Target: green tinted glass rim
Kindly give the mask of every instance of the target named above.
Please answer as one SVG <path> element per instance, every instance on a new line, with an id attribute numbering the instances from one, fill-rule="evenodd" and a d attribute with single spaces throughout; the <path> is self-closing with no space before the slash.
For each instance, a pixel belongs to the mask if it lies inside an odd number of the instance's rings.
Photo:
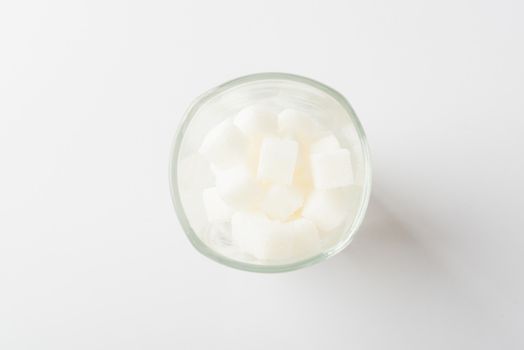
<path id="1" fill-rule="evenodd" d="M 227 82 L 209 90 L 194 100 L 185 113 L 178 127 L 172 143 L 169 162 L 169 182 L 172 201 L 179 221 L 187 237 L 196 250 L 205 256 L 219 263 L 236 269 L 253 272 L 272 273 L 292 271 L 316 264 L 337 254 L 349 245 L 360 227 L 364 218 L 368 205 L 370 196 L 372 179 L 369 147 L 365 133 L 360 121 L 350 104 L 343 95 L 331 88 L 315 80 L 297 75 L 286 73 L 268 72 L 270 73 L 258 73 L 240 77 Z M 356 129 L 360 141 L 363 154 L 363 163 L 365 174 L 362 194 L 363 198 L 361 205 L 352 225 L 348 229 L 344 240 L 339 241 L 335 246 L 315 256 L 289 264 L 273 265 L 262 265 L 243 262 L 229 258 L 209 248 L 198 236 L 191 227 L 182 205 L 178 187 L 178 157 L 185 132 L 199 108 L 212 98 L 221 93 L 234 87 L 247 83 L 264 80 L 276 80 L 296 82 L 308 85 L 325 92 L 337 101 L 346 111 Z"/>

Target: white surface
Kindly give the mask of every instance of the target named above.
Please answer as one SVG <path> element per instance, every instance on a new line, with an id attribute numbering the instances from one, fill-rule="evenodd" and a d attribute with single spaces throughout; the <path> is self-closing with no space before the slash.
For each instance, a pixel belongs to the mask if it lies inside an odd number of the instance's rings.
<path id="1" fill-rule="evenodd" d="M 520 1 L 459 1 L 299 1 L 163 1 L 159 2 L 69 1 L 2 2 L 0 9 L 0 315 L 0 349 L 379 349 L 523 349 L 524 203 L 524 4 Z M 368 217 L 353 245 L 332 260 L 298 272 L 274 275 L 248 273 L 225 268 L 196 253 L 182 233 L 169 200 L 167 166 L 170 141 L 183 112 L 194 97 L 209 88 L 234 77 L 260 71 L 287 71 L 315 78 L 339 90 L 348 97 L 367 130 L 373 154 L 374 189 Z"/>

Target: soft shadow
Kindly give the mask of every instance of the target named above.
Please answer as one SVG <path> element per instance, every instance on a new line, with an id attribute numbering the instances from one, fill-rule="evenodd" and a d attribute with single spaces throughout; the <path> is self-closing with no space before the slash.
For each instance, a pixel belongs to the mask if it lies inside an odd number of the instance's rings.
<path id="1" fill-rule="evenodd" d="M 410 222 L 408 217 L 400 217 L 392 211 L 375 195 L 370 202 L 365 221 L 350 246 L 333 258 L 292 275 L 293 282 L 297 293 L 306 294 L 318 307 L 317 312 L 329 320 L 335 316 L 344 326 L 344 332 L 350 334 L 353 338 L 372 345 L 379 334 L 388 334 L 390 339 L 396 339 L 405 345 L 416 334 L 434 334 L 434 329 L 445 327 L 450 332 L 460 329 L 469 332 L 465 339 L 474 339 L 476 334 L 488 332 L 492 327 L 492 315 L 484 306 L 477 292 L 463 281 L 446 259 L 446 255 L 439 255 L 439 250 L 432 244 L 440 235 L 438 222 L 425 221 L 426 225 L 420 231 L 418 222 Z M 435 338 L 442 341 L 438 348 L 445 348 L 445 339 Z M 417 339 L 421 345 L 426 343 L 422 335 Z M 460 328 L 464 324 L 472 325 L 469 329 Z M 375 348 L 386 348 L 382 343 Z"/>
<path id="2" fill-rule="evenodd" d="M 431 260 L 429 253 L 421 244 L 417 239 L 416 232 L 412 232 L 407 224 L 403 219 L 396 216 L 381 202 L 379 198 L 372 196 L 365 219 L 359 231 L 348 248 L 344 250 L 341 254 L 355 263 L 364 264 L 372 262 L 376 262 L 390 266 L 392 263 L 390 259 L 396 257 L 396 261 L 416 260 L 419 264 L 423 261 L 428 262 Z"/>
<path id="3" fill-rule="evenodd" d="M 482 296 L 458 274 L 453 264 L 446 260 L 446 256 L 432 244 L 441 234 L 438 222 L 426 220 L 423 229 L 415 222 L 410 222 L 408 217 L 400 217 L 392 211 L 375 195 L 371 199 L 366 217 L 361 228 L 350 245 L 336 256 L 293 276 L 302 293 L 307 290 L 312 299 L 321 298 L 322 306 L 342 315 L 349 326 L 367 332 L 367 327 L 361 328 L 359 324 L 364 324 L 373 329 L 379 325 L 386 331 L 390 325 L 397 325 L 403 321 L 403 334 L 410 334 L 413 325 L 417 325 L 420 320 L 424 320 L 428 331 L 454 320 L 460 320 L 449 326 L 455 329 L 462 324 L 475 324 L 469 331 L 473 334 L 491 329 L 492 314 L 484 305 Z M 370 337 L 375 336 L 371 330 Z"/>
<path id="4" fill-rule="evenodd" d="M 351 284 L 360 281 L 375 287 L 402 290 L 406 283 L 413 284 L 433 284 L 439 279 L 448 279 L 445 264 L 441 263 L 421 241 L 416 232 L 411 231 L 408 222 L 392 213 L 378 197 L 372 196 L 364 222 L 349 247 L 331 259 L 312 268 L 314 274 L 320 270 L 326 279 L 339 281 L 344 276 L 345 283 Z"/>

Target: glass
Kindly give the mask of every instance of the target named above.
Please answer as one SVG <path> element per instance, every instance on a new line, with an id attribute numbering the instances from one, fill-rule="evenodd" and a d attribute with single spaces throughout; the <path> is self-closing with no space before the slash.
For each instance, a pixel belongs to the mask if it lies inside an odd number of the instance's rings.
<path id="1" fill-rule="evenodd" d="M 177 216 L 186 235 L 194 247 L 205 256 L 222 264 L 238 269 L 257 272 L 281 272 L 294 270 L 315 264 L 337 254 L 349 245 L 358 230 L 366 212 L 371 190 L 371 171 L 369 150 L 364 131 L 355 113 L 349 103 L 341 94 L 329 87 L 311 79 L 286 73 L 260 73 L 234 79 L 208 91 L 194 101 L 185 114 L 175 136 L 170 157 L 169 178 L 172 199 Z M 202 133 L 207 128 L 199 126 L 205 118 L 208 125 L 214 117 L 214 123 L 246 105 L 263 99 L 269 103 L 278 103 L 279 99 L 290 100 L 296 105 L 301 105 L 310 109 L 322 111 L 324 115 L 332 117 L 321 121 L 332 130 L 336 130 L 342 145 L 348 146 L 357 165 L 355 180 L 361 187 L 361 193 L 355 208 L 355 216 L 346 222 L 339 236 L 318 255 L 290 263 L 278 264 L 261 264 L 233 258 L 206 243 L 193 228 L 184 207 L 179 184 L 180 158 L 190 152 L 186 149 L 195 149 L 200 135 L 192 138 L 186 137 L 188 133 Z"/>

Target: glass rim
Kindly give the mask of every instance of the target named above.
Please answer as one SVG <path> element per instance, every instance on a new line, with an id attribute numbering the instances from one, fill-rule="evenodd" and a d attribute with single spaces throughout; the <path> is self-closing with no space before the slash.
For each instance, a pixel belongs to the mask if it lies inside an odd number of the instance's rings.
<path id="1" fill-rule="evenodd" d="M 360 228 L 366 212 L 370 198 L 372 177 L 371 171 L 370 152 L 365 133 L 360 121 L 350 104 L 342 94 L 332 88 L 312 79 L 290 73 L 268 72 L 266 73 L 257 73 L 244 76 L 231 80 L 210 89 L 193 100 L 183 116 L 179 124 L 172 142 L 169 163 L 169 182 L 172 202 L 179 221 L 185 234 L 195 249 L 205 256 L 221 264 L 240 270 L 255 272 L 271 273 L 292 271 L 316 264 L 337 254 L 349 245 Z M 363 165 L 365 169 L 365 176 L 362 195 L 363 199 L 351 226 L 346 231 L 346 238 L 336 243 L 333 247 L 314 256 L 291 263 L 285 264 L 279 264 L 263 265 L 244 262 L 232 259 L 213 250 L 204 243 L 193 230 L 183 208 L 178 188 L 178 158 L 184 134 L 186 130 L 199 108 L 213 97 L 229 89 L 245 83 L 263 80 L 281 80 L 302 83 L 323 91 L 336 100 L 346 111 L 356 130 L 362 148 L 363 158 Z"/>

